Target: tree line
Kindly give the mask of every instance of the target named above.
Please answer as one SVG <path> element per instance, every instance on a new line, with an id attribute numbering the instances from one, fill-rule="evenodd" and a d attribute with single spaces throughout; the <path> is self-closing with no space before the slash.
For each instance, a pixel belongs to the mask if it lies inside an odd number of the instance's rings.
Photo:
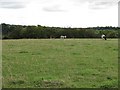
<path id="1" fill-rule="evenodd" d="M 105 27 L 96 27 L 80 28 L 62 27 L 51 27 L 38 25 L 36 26 L 17 25 L 12 25 L 3 23 L 1 24 L 2 26 L 2 39 L 25 39 L 23 38 L 28 39 L 37 39 L 46 38 L 44 39 L 51 38 L 60 38 L 61 35 L 66 35 L 68 39 L 69 38 L 100 38 L 102 34 L 104 34 L 109 38 L 118 38 L 118 32 L 120 28 L 116 27 L 107 26 Z"/>

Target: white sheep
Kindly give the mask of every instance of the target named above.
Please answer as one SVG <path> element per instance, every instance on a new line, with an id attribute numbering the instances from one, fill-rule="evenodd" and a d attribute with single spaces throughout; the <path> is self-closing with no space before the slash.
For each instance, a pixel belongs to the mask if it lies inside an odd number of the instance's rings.
<path id="1" fill-rule="evenodd" d="M 107 40 L 105 35 L 103 33 L 101 36 L 102 39 Z"/>
<path id="2" fill-rule="evenodd" d="M 67 36 L 62 36 L 61 34 L 60 38 L 63 39 L 67 38 L 65 37 Z"/>

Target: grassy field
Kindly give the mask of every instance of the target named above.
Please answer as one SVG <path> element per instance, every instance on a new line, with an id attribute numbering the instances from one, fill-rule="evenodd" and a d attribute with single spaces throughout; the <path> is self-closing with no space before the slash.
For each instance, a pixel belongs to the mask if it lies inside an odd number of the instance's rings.
<path id="1" fill-rule="evenodd" d="M 3 85 L 1 85 L 5 88 L 57 88 L 105 88 L 118 87 L 118 40 L 116 39 L 108 39 L 107 41 L 99 39 L 67 39 L 63 40 L 57 39 L 23 39 L 19 40 L 3 40 L 2 44 L 3 46 L 2 60 L 3 80 Z"/>

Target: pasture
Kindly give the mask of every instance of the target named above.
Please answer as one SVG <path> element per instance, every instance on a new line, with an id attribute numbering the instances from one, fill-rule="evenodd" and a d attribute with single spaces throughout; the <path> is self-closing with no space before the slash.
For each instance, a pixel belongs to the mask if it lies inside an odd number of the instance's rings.
<path id="1" fill-rule="evenodd" d="M 49 39 L 21 39 L 17 40 L 3 40 L 2 43 L 2 59 L 3 81 L 3 85 L 2 83 L 3 88 L 113 88 L 111 87 L 116 88 L 118 87 L 118 40 L 116 39 L 100 40 L 102 39 Z"/>

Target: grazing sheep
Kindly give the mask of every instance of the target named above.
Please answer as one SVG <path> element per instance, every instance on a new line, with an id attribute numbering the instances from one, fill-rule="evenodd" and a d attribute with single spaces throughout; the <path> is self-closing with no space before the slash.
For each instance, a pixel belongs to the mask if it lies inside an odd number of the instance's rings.
<path id="1" fill-rule="evenodd" d="M 62 36 L 61 34 L 60 38 L 63 39 L 67 38 L 65 37 L 67 36 Z"/>
<path id="2" fill-rule="evenodd" d="M 66 38 L 66 36 L 63 37 Z"/>
<path id="3" fill-rule="evenodd" d="M 106 36 L 104 34 L 102 35 L 101 36 L 102 39 L 107 40 Z"/>

